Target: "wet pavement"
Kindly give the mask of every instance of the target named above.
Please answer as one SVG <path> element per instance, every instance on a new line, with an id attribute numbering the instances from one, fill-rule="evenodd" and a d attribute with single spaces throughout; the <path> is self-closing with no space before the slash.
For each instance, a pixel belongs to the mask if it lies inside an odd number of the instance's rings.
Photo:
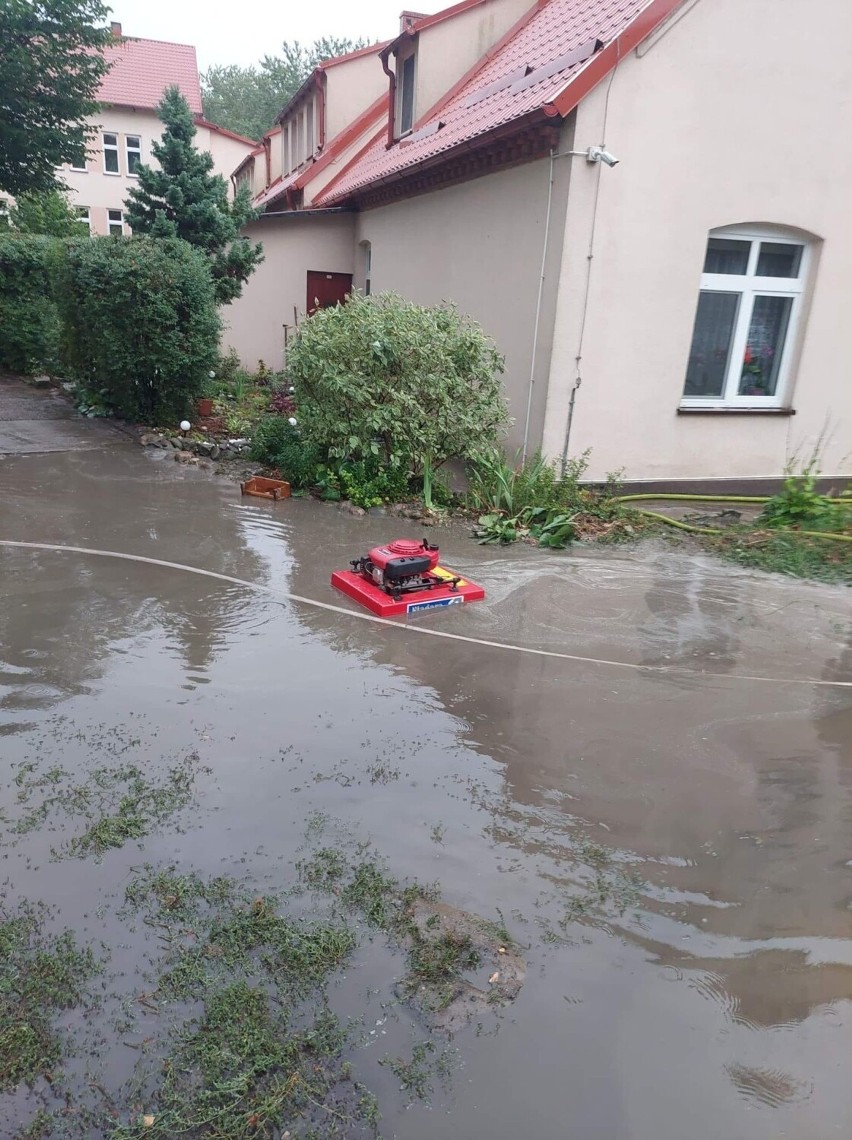
<path id="1" fill-rule="evenodd" d="M 88 420 L 78 415 L 69 401 L 53 389 L 38 389 L 11 377 L 0 375 L 0 456 L 98 449 L 118 444 L 122 439 L 121 433 L 112 425 L 102 420 Z"/>
<path id="2" fill-rule="evenodd" d="M 670 1140 L 848 1137 L 852 1131 L 848 1069 L 852 1048 L 852 690 L 833 683 L 852 681 L 852 620 L 849 591 L 744 571 L 665 546 L 549 552 L 476 547 L 462 528 L 432 529 L 447 564 L 485 584 L 486 602 L 383 625 L 182 570 L 88 554 L 0 547 L 0 811 L 13 804 L 16 766 L 47 754 L 71 768 L 131 746 L 151 763 L 195 750 L 205 768 L 190 817 L 97 859 L 50 861 L 56 830 L 3 838 L 3 900 L 41 899 L 84 938 L 105 941 L 133 990 L 134 953 L 116 944 L 111 910 L 138 864 L 171 862 L 209 874 L 239 873 L 264 886 L 289 883 L 311 819 L 375 845 L 397 874 L 440 883 L 446 903 L 504 922 L 528 961 L 526 981 L 516 1001 L 491 1021 L 456 1034 L 459 1062 L 449 1089 L 409 1108 L 378 1056 L 419 1032 L 415 1013 L 398 1006 L 388 1018 L 378 996 L 400 964 L 379 942 L 365 943 L 332 994 L 338 1012 L 383 1024 L 352 1059 L 358 1074 L 379 1095 L 384 1137 Z M 0 458 L 0 540 L 84 547 L 174 562 L 353 610 L 329 585 L 330 571 L 404 529 L 396 519 L 351 519 L 329 504 L 243 501 L 234 485 L 119 440 L 108 448 Z M 639 893 L 580 912 L 570 904 L 595 878 L 585 853 L 590 843 L 605 848 Z M 0 1106 L 0 1136 L 11 1136 L 29 1109 L 21 1097 Z M 115 1082 L 124 1079 L 138 1055 L 118 1042 L 108 1065 Z M 547 656 L 484 645 L 484 640 L 571 656 Z M 442 630 L 471 640 L 437 639 L 418 630 Z"/>

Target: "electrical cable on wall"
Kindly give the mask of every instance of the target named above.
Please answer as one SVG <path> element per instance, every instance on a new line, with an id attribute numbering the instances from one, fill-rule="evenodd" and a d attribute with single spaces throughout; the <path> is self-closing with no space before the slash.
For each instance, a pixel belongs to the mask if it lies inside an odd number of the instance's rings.
<path id="1" fill-rule="evenodd" d="M 602 167 L 602 162 L 597 162 L 597 179 L 593 202 L 585 286 L 583 303 L 575 364 L 575 376 L 571 391 L 568 410 L 564 442 L 561 458 L 561 473 L 564 478 L 567 466 L 569 446 L 576 394 L 582 382 L 581 366 L 590 291 L 592 262 L 594 257 L 594 250 Z M 613 82 L 620 63 L 620 42 L 616 41 L 616 62 L 610 74 L 606 91 L 603 117 L 601 151 L 606 151 L 606 136 L 610 98 Z"/>

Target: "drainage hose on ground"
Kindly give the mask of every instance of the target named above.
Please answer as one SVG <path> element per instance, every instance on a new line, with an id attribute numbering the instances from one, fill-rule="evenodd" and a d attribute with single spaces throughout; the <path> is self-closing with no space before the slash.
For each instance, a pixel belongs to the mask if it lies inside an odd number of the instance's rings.
<path id="1" fill-rule="evenodd" d="M 707 502 L 722 503 L 743 503 L 760 504 L 769 502 L 769 497 L 743 496 L 672 494 L 662 494 L 642 493 L 615 497 L 615 501 L 622 503 L 642 501 Z M 723 529 L 697 526 L 644 508 L 636 508 L 637 513 L 675 528 L 692 533 L 711 535 L 720 535 L 727 532 Z M 812 531 L 796 530 L 791 533 L 802 536 L 846 542 L 852 542 L 852 535 Z M 831 502 L 852 507 L 852 498 L 845 496 L 841 498 L 830 498 Z"/>

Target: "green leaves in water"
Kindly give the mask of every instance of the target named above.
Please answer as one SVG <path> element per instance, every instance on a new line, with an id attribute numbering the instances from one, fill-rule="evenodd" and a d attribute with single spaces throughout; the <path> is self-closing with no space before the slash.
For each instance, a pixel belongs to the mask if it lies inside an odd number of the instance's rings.
<path id="1" fill-rule="evenodd" d="M 54 1017 L 61 1011 L 74 1007 L 81 1001 L 85 982 L 98 969 L 90 949 L 80 950 L 70 930 L 55 937 L 43 934 L 41 919 L 34 910 L 22 910 L 19 914 L 0 923 L 0 1092 L 6 1092 L 23 1083 L 30 1085 L 39 1077 L 52 1078 L 53 1071 L 61 1064 L 64 1050 L 62 1039 L 53 1026 Z"/>

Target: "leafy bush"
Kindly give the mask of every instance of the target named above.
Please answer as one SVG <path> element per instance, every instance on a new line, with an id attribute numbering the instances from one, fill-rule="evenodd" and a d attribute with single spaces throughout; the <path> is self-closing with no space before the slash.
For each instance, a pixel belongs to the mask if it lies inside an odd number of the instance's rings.
<path id="1" fill-rule="evenodd" d="M 563 478 L 559 476 L 554 462 L 546 461 L 538 451 L 524 462 L 512 465 L 500 451 L 495 449 L 483 455 L 469 469 L 469 503 L 476 511 L 504 513 L 511 516 L 533 507 L 552 508 L 566 505 L 576 498 L 578 483 L 588 465 L 588 452 L 574 460 Z"/>
<path id="2" fill-rule="evenodd" d="M 2 234 L 0 238 L 0 368 L 21 373 L 28 373 L 56 369 L 59 340 L 59 320 L 52 296 L 52 278 L 56 264 L 62 253 L 61 244 L 49 237 Z"/>
<path id="3" fill-rule="evenodd" d="M 398 501 L 407 497 L 409 489 L 409 479 L 407 466 L 382 467 L 375 456 L 364 460 L 340 463 L 337 470 L 342 492 L 352 503 L 365 509 L 385 503 Z"/>
<path id="4" fill-rule="evenodd" d="M 844 496 L 839 499 L 833 499 L 819 493 L 816 489 L 818 474 L 815 457 L 799 474 L 788 473 L 783 490 L 766 503 L 759 520 L 764 525 L 774 528 L 797 528 L 816 531 L 821 530 L 840 533 L 852 523 L 852 499 Z"/>
<path id="5" fill-rule="evenodd" d="M 67 191 L 55 188 L 47 191 L 31 192 L 20 195 L 4 220 L 0 218 L 0 228 L 4 222 L 13 232 L 32 235 L 43 235 L 60 238 L 89 236 L 88 226 L 81 220 L 70 200 Z"/>
<path id="6" fill-rule="evenodd" d="M 480 516 L 476 533 L 480 544 L 508 544 L 526 537 L 536 539 L 539 545 L 551 549 L 564 549 L 576 536 L 575 515 L 565 513 L 558 508 L 537 507 L 526 507 L 514 517 L 493 513 Z"/>
<path id="7" fill-rule="evenodd" d="M 251 458 L 279 470 L 283 478 L 289 482 L 294 489 L 305 489 L 313 486 L 320 481 L 322 474 L 320 453 L 315 446 L 304 439 L 300 431 L 281 416 L 271 415 L 264 418 L 259 425 L 252 441 Z"/>
<path id="8" fill-rule="evenodd" d="M 217 379 L 227 383 L 232 381 L 237 371 L 241 369 L 241 363 L 239 355 L 235 349 L 231 346 L 226 354 L 220 356 L 215 370 Z"/>
<path id="9" fill-rule="evenodd" d="M 474 457 L 495 444 L 508 419 L 500 378 L 504 363 L 493 344 L 476 325 L 448 306 L 422 307 L 391 294 L 367 297 L 354 294 L 342 305 L 319 311 L 302 323 L 288 353 L 288 375 L 296 390 L 300 424 L 307 438 L 336 458 L 359 462 L 375 456 L 385 468 L 407 467 L 407 474 L 424 476 L 424 496 L 430 505 L 432 473 L 450 457 Z"/>
<path id="10" fill-rule="evenodd" d="M 536 538 L 540 546 L 562 549 L 583 529 L 599 530 L 602 525 L 624 517 L 624 509 L 617 497 L 619 474 L 610 474 L 602 486 L 583 485 L 580 481 L 589 465 L 589 451 L 567 462 L 564 473 L 558 472 L 555 463 L 547 460 L 538 452 L 523 462 L 512 465 L 501 452 L 495 450 L 483 456 L 470 466 L 468 506 L 479 514 L 477 534 L 481 543 L 509 543 L 525 537 Z"/>
<path id="11" fill-rule="evenodd" d="M 296 410 L 296 402 L 294 396 L 286 389 L 280 389 L 273 394 L 270 406 L 270 410 L 276 414 L 288 417 L 293 416 Z"/>
<path id="12" fill-rule="evenodd" d="M 210 276 L 203 256 L 182 241 L 139 237 L 127 239 L 99 238 L 69 242 L 59 278 L 58 296 L 63 324 L 64 357 L 75 375 L 87 389 L 101 392 L 109 405 L 121 416 L 153 424 L 178 420 L 193 406 L 217 360 L 218 319 Z"/>

